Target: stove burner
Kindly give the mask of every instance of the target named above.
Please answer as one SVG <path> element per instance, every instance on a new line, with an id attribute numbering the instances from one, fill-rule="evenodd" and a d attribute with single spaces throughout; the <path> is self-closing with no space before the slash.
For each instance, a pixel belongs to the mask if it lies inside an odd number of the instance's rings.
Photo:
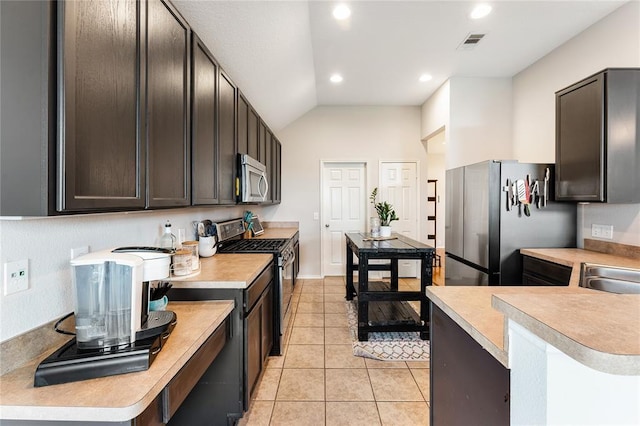
<path id="1" fill-rule="evenodd" d="M 284 248 L 288 241 L 285 239 L 244 239 L 232 242 L 222 247 L 220 251 L 225 253 L 250 252 L 258 253 L 263 252 L 279 252 Z"/>

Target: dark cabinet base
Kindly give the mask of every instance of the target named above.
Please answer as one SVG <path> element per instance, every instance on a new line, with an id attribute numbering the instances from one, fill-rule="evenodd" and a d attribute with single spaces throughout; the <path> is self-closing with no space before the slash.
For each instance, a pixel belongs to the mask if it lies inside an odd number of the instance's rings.
<path id="1" fill-rule="evenodd" d="M 432 304 L 430 337 L 431 341 L 430 376 L 430 399 L 431 403 L 430 425 L 509 425 L 510 411 L 510 372 L 437 306 Z"/>

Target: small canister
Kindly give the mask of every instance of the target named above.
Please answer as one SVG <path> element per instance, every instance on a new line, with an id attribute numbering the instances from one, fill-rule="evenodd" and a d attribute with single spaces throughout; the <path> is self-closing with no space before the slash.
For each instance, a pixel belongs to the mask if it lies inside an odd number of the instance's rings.
<path id="1" fill-rule="evenodd" d="M 190 250 L 185 249 L 181 249 L 176 251 L 173 255 L 172 269 L 175 276 L 181 276 L 188 275 L 192 273 L 192 255 Z"/>
<path id="2" fill-rule="evenodd" d="M 198 241 L 184 241 L 182 244 L 184 250 L 189 250 L 191 254 L 192 258 L 191 263 L 191 267 L 192 271 L 196 271 L 200 269 L 199 256 Z"/>

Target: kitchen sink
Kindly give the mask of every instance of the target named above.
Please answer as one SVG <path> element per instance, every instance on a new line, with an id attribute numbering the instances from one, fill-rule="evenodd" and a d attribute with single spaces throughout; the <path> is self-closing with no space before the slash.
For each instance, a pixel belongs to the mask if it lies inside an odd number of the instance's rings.
<path id="1" fill-rule="evenodd" d="M 582 263 L 581 267 L 580 286 L 591 289 L 623 294 L 640 294 L 640 269 L 627 268 L 589 263 Z"/>

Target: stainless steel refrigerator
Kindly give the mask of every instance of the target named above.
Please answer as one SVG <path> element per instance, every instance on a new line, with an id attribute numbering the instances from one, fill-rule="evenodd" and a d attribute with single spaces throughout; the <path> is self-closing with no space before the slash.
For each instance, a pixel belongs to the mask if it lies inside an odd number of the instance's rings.
<path id="1" fill-rule="evenodd" d="M 493 160 L 448 170 L 446 174 L 445 273 L 445 285 L 522 285 L 522 261 L 519 248 L 552 248 L 576 246 L 576 203 L 557 203 L 553 201 L 553 176 L 554 168 L 552 164 L 529 164 L 512 161 L 497 161 Z M 534 191 L 532 197 L 525 197 L 522 184 Z M 525 203 L 517 202 L 518 198 L 532 201 L 525 212 Z M 528 177 L 529 185 L 525 185 Z"/>

